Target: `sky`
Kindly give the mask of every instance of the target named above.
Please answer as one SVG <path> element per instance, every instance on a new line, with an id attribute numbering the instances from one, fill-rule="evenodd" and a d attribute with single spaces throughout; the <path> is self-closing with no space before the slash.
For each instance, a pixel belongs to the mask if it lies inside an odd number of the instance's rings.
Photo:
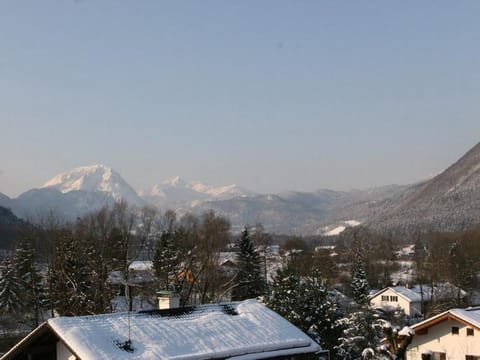
<path id="1" fill-rule="evenodd" d="M 388 1 L 276 0 L 198 1 L 18 0 L 0 2 L 0 192 L 12 197 L 39 186 L 58 173 L 80 166 L 104 164 L 116 169 L 135 189 L 144 189 L 175 175 L 216 185 L 237 184 L 257 192 L 272 193 L 288 190 L 311 191 L 322 188 L 344 190 L 392 184 L 409 184 L 429 177 L 447 168 L 480 140 L 480 1 Z"/>

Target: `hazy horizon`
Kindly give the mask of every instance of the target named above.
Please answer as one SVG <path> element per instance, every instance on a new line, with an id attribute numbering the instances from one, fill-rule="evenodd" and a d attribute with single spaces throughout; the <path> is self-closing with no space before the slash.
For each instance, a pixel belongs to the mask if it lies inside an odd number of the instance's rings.
<path id="1" fill-rule="evenodd" d="M 12 197 L 41 185 L 55 175 L 79 166 L 104 164 L 117 170 L 135 190 L 144 189 L 174 175 L 219 186 L 233 183 L 259 193 L 275 193 L 291 190 L 298 191 L 362 189 L 391 184 L 411 184 L 444 170 L 479 141 L 480 86 L 479 75 L 480 2 L 468 1 L 457 4 L 445 1 L 407 1 L 396 3 L 364 1 L 347 2 L 315 1 L 205 1 L 199 2 L 177 1 L 58 1 L 0 3 L 0 39 L 2 43 L 0 66 L 0 192 Z"/>
<path id="2" fill-rule="evenodd" d="M 226 183 L 222 184 L 218 183 L 213 183 L 199 179 L 190 179 L 177 175 L 173 175 L 162 179 L 143 188 L 137 188 L 127 179 L 120 174 L 119 174 L 128 184 L 132 186 L 137 193 L 147 191 L 155 185 L 159 185 L 163 182 L 169 181 L 178 178 L 188 183 L 197 183 L 197 182 L 217 187 L 232 185 L 236 185 L 253 192 L 259 194 L 279 193 L 292 191 L 297 192 L 313 192 L 321 190 L 347 191 L 362 190 L 368 190 L 368 189 L 394 185 L 409 185 L 429 179 L 441 173 L 444 169 L 443 169 L 437 173 L 433 173 L 423 178 L 420 178 L 408 183 L 402 183 L 394 182 L 387 184 L 380 184 L 362 187 L 339 188 L 331 187 L 322 187 L 310 189 L 299 189 L 291 188 L 281 189 L 277 191 L 257 191 L 238 183 Z M 29 190 L 43 187 L 50 180 L 56 176 L 74 169 L 72 168 L 54 175 L 47 179 L 41 184 L 23 190 L 13 195 L 0 191 L 0 192 L 12 198 L 14 198 Z M 112 168 L 115 172 L 115 169 L 105 164 L 92 164 L 88 165 L 82 165 L 75 168 L 94 166 L 98 165 Z"/>

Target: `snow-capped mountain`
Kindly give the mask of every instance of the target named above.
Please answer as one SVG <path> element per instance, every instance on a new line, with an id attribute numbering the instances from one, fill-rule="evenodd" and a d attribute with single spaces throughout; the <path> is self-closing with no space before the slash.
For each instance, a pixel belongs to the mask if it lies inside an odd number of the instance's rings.
<path id="1" fill-rule="evenodd" d="M 12 209 L 17 216 L 34 221 L 41 220 L 43 217 L 52 213 L 61 221 L 73 221 L 78 217 L 80 217 L 87 213 L 97 210 L 105 206 L 111 205 L 116 201 L 110 193 L 102 191 L 94 191 L 74 190 L 63 193 L 56 189 L 47 187 L 47 188 L 29 190 L 23 193 L 17 198 L 12 201 Z"/>
<path id="2" fill-rule="evenodd" d="M 54 213 L 61 221 L 73 221 L 78 217 L 111 204 L 118 200 L 123 199 L 131 205 L 140 206 L 146 205 L 145 201 L 139 197 L 133 188 L 115 171 L 109 167 L 102 165 L 95 165 L 76 168 L 60 174 L 52 178 L 39 188 L 26 191 L 16 198 L 11 200 L 7 204 L 17 216 L 28 219 L 39 220 L 47 214 Z"/>
<path id="3" fill-rule="evenodd" d="M 134 189 L 111 168 L 101 165 L 77 168 L 54 177 L 41 188 L 29 190 L 13 200 L 0 193 L 0 206 L 10 207 L 17 216 L 26 218 L 35 217 L 41 210 L 45 213 L 55 211 L 63 218 L 70 220 L 122 198 L 132 205 L 152 204 L 163 210 L 168 209 L 178 210 L 180 214 L 188 210 L 198 214 L 210 209 L 229 218 L 234 229 L 240 229 L 246 224 L 262 223 L 267 231 L 283 233 L 335 235 L 358 222 L 377 230 L 406 234 L 420 230 L 456 231 L 465 230 L 480 223 L 480 143 L 450 167 L 430 180 L 411 185 L 392 185 L 370 189 L 345 191 L 319 190 L 315 192 L 298 192 L 292 191 L 271 195 L 254 194 L 236 185 L 214 186 L 197 181 L 188 182 L 177 176 L 166 180 L 137 195 Z M 344 219 L 356 219 L 354 223 Z"/>
<path id="4" fill-rule="evenodd" d="M 64 194 L 74 191 L 97 192 L 103 192 L 109 194 L 116 200 L 123 199 L 132 205 L 142 206 L 146 203 L 139 197 L 134 189 L 113 169 L 104 165 L 94 165 L 90 166 L 79 167 L 69 171 L 60 174 L 47 181 L 40 189 L 55 189 Z"/>
<path id="5" fill-rule="evenodd" d="M 214 198 L 219 199 L 224 199 L 236 197 L 242 197 L 249 196 L 253 195 L 253 193 L 245 189 L 234 184 L 223 186 L 216 187 L 206 184 L 199 182 L 194 182 L 191 184 L 191 188 L 198 192 L 206 194 Z"/>
<path id="6" fill-rule="evenodd" d="M 236 185 L 221 186 L 217 187 L 197 181 L 188 182 L 177 176 L 175 176 L 155 185 L 149 189 L 139 193 L 145 201 L 161 208 L 172 207 L 189 207 L 197 205 L 201 202 L 206 201 L 211 201 L 229 199 L 236 197 L 243 197 L 253 195 L 253 193 Z"/>

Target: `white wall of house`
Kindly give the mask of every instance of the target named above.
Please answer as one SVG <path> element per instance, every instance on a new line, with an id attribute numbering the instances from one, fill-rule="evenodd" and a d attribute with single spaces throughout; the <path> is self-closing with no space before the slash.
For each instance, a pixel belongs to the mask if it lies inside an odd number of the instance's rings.
<path id="1" fill-rule="evenodd" d="M 467 328 L 473 328 L 453 320 L 446 320 L 430 327 L 427 334 L 416 333 L 407 351 L 407 360 L 421 360 L 421 354 L 429 350 L 435 352 L 441 352 L 446 353 L 446 359 L 465 359 L 466 355 L 480 356 L 480 330 L 474 329 L 474 336 L 467 336 Z M 450 332 L 454 326 L 459 328 L 459 332 L 456 336 Z"/>
<path id="2" fill-rule="evenodd" d="M 418 303 L 412 303 L 391 289 L 389 288 L 380 294 L 370 299 L 370 303 L 373 307 L 378 308 L 382 308 L 387 309 L 389 308 L 394 309 L 398 307 L 404 310 L 405 314 L 409 316 L 412 316 L 421 311 L 419 310 L 420 304 Z M 388 296 L 388 300 L 384 299 Z"/>
<path id="3" fill-rule="evenodd" d="M 416 302 L 410 302 L 410 308 L 408 316 L 413 316 L 422 314 L 422 310 L 421 303 L 420 301 Z"/>
<path id="4" fill-rule="evenodd" d="M 63 342 L 59 341 L 58 341 L 56 345 L 56 348 L 57 360 L 76 360 L 76 358 L 69 350 L 64 344 Z"/>

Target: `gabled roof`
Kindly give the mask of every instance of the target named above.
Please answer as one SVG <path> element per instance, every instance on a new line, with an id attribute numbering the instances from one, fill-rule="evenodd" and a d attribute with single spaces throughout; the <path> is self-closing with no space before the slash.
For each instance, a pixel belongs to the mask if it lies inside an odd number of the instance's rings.
<path id="1" fill-rule="evenodd" d="M 33 343 L 43 342 L 42 340 L 46 338 L 54 338 L 56 342 L 57 336 L 54 334 L 52 329 L 48 326 L 47 322 L 44 322 L 31 332 L 0 358 L 2 360 L 7 359 L 13 359 L 25 348 L 29 346 Z"/>
<path id="2" fill-rule="evenodd" d="M 387 287 L 369 296 L 370 300 L 371 299 L 380 295 L 388 290 L 390 290 L 397 294 L 397 295 L 402 297 L 408 301 L 412 302 L 416 302 L 421 301 L 421 297 L 420 292 L 414 291 L 411 289 L 405 287 L 399 286 L 395 286 L 397 287 Z"/>
<path id="3" fill-rule="evenodd" d="M 316 352 L 322 349 L 305 334 L 286 320 L 255 300 L 247 300 L 242 302 L 214 305 L 204 305 L 190 308 L 146 311 L 135 313 L 118 313 L 89 316 L 52 318 L 42 325 L 41 329 L 48 327 L 79 359 L 186 359 L 190 360 L 223 358 L 240 359 L 259 359 L 267 357 Z M 133 352 L 125 351 L 122 346 L 128 338 L 129 321 Z M 5 359 L 11 359 L 16 347 L 21 343 L 5 354 Z M 26 339 L 34 335 L 35 330 Z"/>
<path id="4" fill-rule="evenodd" d="M 432 292 L 432 287 L 429 285 L 415 285 L 409 288 L 402 286 L 388 287 L 381 290 L 371 295 L 370 299 L 376 297 L 389 289 L 391 290 L 408 301 L 413 302 L 418 302 L 422 301 L 422 292 L 423 294 L 423 300 L 428 302 L 431 298 Z M 453 295 L 455 295 L 459 292 L 462 298 L 468 294 L 463 290 L 449 283 L 442 283 L 433 287 L 433 294 L 434 298 L 439 299 L 443 299 Z"/>
<path id="5" fill-rule="evenodd" d="M 472 308 L 461 309 L 457 308 L 451 309 L 423 321 L 412 326 L 413 329 L 417 332 L 431 327 L 441 322 L 451 319 L 464 324 L 475 328 L 480 330 L 480 307 L 474 307 Z"/>

